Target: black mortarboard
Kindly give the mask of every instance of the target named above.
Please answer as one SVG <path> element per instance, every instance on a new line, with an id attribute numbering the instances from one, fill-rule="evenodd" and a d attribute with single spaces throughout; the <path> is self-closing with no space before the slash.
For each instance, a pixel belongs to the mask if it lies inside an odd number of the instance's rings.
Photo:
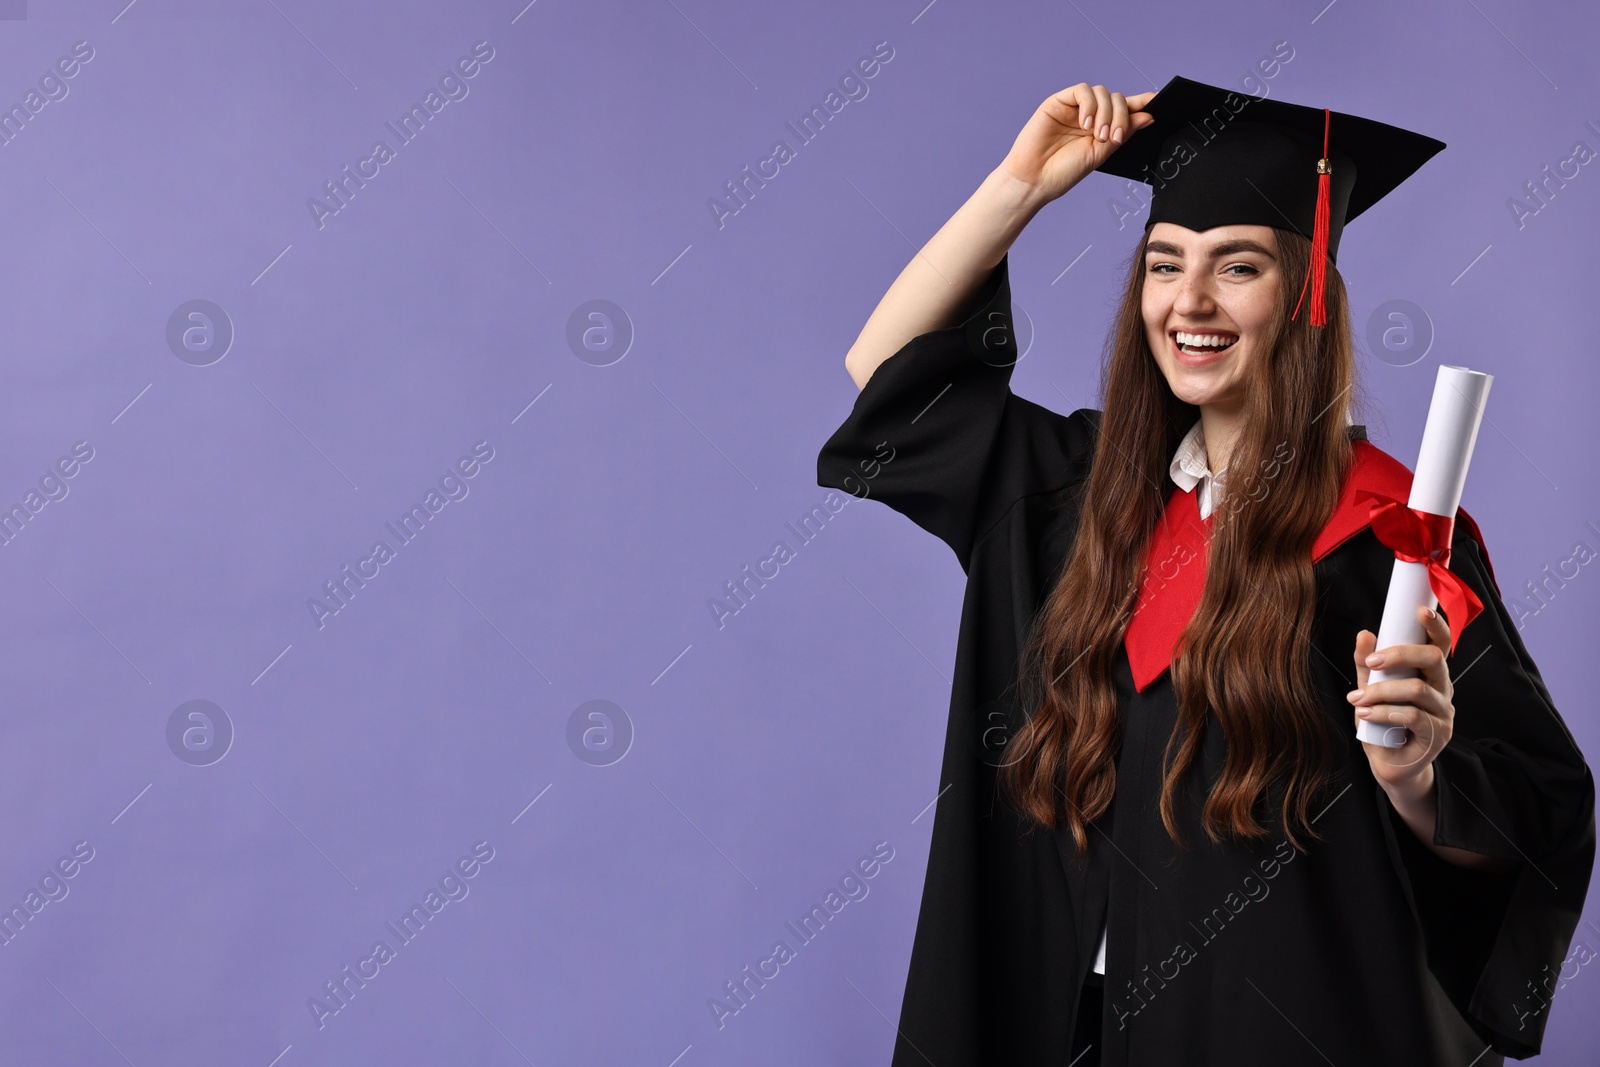
<path id="1" fill-rule="evenodd" d="M 1146 227 L 1164 220 L 1198 231 L 1221 225 L 1259 224 L 1297 231 L 1314 242 L 1308 280 L 1312 290 L 1311 323 L 1324 325 L 1323 292 L 1326 262 L 1334 262 L 1343 226 L 1393 190 L 1445 146 L 1443 141 L 1359 116 L 1253 96 L 1174 76 L 1142 109 L 1156 121 L 1131 135 L 1097 170 L 1151 184 L 1152 194 Z"/>

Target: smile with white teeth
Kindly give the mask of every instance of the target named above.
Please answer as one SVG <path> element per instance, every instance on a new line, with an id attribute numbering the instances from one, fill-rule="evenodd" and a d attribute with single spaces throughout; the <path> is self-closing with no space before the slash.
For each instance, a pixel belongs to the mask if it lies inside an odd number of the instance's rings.
<path id="1" fill-rule="evenodd" d="M 1192 353 L 1201 352 L 1215 352 L 1225 350 L 1238 340 L 1238 334 L 1193 333 L 1182 331 L 1173 331 L 1175 342 L 1181 350 Z"/>

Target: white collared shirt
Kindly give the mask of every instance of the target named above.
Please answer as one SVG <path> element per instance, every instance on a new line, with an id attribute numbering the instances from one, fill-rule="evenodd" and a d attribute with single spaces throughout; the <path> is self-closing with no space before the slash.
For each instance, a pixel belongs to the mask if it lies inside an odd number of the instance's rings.
<path id="1" fill-rule="evenodd" d="M 1171 477 L 1178 487 L 1187 492 L 1199 487 L 1198 507 L 1202 521 L 1209 516 L 1221 494 L 1226 471 L 1212 472 L 1209 466 L 1203 432 L 1203 422 L 1198 419 L 1180 442 L 1169 467 Z"/>
<path id="2" fill-rule="evenodd" d="M 1213 473 L 1209 466 L 1203 433 L 1203 422 L 1198 419 L 1179 443 L 1169 467 L 1172 480 L 1185 492 L 1194 491 L 1198 485 L 1198 504 L 1202 521 L 1211 514 L 1221 493 L 1226 470 Z M 1104 929 L 1092 970 L 1104 975 L 1107 935 Z"/>

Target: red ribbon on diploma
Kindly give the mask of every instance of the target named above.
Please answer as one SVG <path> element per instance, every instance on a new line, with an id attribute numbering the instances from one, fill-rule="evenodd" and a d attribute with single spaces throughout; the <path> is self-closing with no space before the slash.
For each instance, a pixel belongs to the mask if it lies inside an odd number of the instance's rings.
<path id="1" fill-rule="evenodd" d="M 1483 608 L 1482 602 L 1464 581 L 1448 569 L 1454 523 L 1454 517 L 1433 514 L 1414 509 L 1385 494 L 1363 489 L 1356 492 L 1355 501 L 1371 500 L 1370 521 L 1375 535 L 1382 544 L 1394 550 L 1398 561 L 1426 564 L 1429 572 L 1429 584 L 1450 622 L 1450 651 L 1453 655 L 1461 633 Z"/>

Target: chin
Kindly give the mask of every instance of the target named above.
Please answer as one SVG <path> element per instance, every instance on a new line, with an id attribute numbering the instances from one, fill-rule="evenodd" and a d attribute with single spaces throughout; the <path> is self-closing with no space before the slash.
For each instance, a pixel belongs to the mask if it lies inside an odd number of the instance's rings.
<path id="1" fill-rule="evenodd" d="M 1230 403 L 1236 399 L 1235 392 L 1231 387 L 1233 383 L 1224 383 L 1219 386 L 1202 385 L 1186 378 L 1183 372 L 1186 368 L 1179 367 L 1176 381 L 1169 377 L 1168 384 L 1175 397 L 1184 402 L 1198 407 L 1223 403 Z"/>
<path id="2" fill-rule="evenodd" d="M 1198 407 L 1213 403 L 1215 398 L 1210 392 L 1176 389 L 1172 391 L 1176 398 L 1185 403 Z"/>

